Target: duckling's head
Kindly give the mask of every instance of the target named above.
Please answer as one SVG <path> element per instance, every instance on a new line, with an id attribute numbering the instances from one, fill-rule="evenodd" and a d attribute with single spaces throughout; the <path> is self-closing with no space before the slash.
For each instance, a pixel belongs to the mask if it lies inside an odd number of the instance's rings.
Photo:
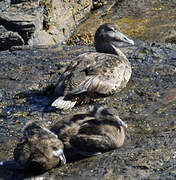
<path id="1" fill-rule="evenodd" d="M 126 127 L 127 129 L 127 124 L 122 120 L 120 119 L 117 109 L 110 107 L 95 107 L 93 111 L 94 116 L 96 119 L 108 121 L 113 122 L 118 126 L 121 127 Z"/>
<path id="2" fill-rule="evenodd" d="M 119 28 L 116 24 L 112 23 L 104 23 L 106 24 L 102 24 L 97 30 L 95 34 L 94 43 L 95 47 L 97 52 L 113 54 L 116 54 L 116 50 L 112 47 L 115 46 L 119 43 L 122 42 L 128 43 L 134 45 L 134 41 L 128 38 L 122 33 L 121 33 Z"/>

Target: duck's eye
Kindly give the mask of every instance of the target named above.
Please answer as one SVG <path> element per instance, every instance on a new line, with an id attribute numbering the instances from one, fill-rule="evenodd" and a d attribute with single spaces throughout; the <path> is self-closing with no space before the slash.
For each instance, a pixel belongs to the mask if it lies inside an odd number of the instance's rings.
<path id="1" fill-rule="evenodd" d="M 113 31 L 115 30 L 111 28 L 107 28 L 107 31 Z"/>
<path id="2" fill-rule="evenodd" d="M 55 152 L 57 149 L 57 147 L 52 147 Z"/>
<path id="3" fill-rule="evenodd" d="M 113 115 L 106 109 L 104 109 L 101 113 L 103 116 L 108 115 Z"/>

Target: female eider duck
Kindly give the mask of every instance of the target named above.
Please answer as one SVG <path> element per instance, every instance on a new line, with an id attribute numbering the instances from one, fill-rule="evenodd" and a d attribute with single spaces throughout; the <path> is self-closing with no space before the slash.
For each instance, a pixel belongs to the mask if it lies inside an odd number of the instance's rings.
<path id="1" fill-rule="evenodd" d="M 95 107 L 93 111 L 89 113 L 77 114 L 73 115 L 71 119 L 66 122 L 62 123 L 63 122 L 57 122 L 50 130 L 57 134 L 59 139 L 61 139 L 64 145 L 64 154 L 68 160 L 73 160 L 80 157 L 96 155 L 105 152 L 115 149 L 122 146 L 124 142 L 125 138 L 125 132 L 124 127 L 127 128 L 127 124 L 120 119 L 117 111 L 115 108 L 101 107 L 97 108 Z"/>
<path id="2" fill-rule="evenodd" d="M 55 99 L 51 105 L 59 109 L 68 109 L 73 107 L 77 103 L 82 103 L 87 97 L 94 98 L 98 95 L 103 96 L 107 96 L 114 93 L 120 91 L 124 87 L 125 87 L 130 78 L 132 72 L 130 63 L 126 57 L 116 46 L 120 42 L 124 42 L 134 44 L 134 42 L 121 33 L 117 25 L 111 23 L 107 23 L 100 26 L 96 31 L 94 40 L 95 48 L 97 52 L 88 52 L 80 55 L 75 59 L 71 63 L 66 69 L 60 77 L 56 87 L 54 95 Z"/>
<path id="3" fill-rule="evenodd" d="M 22 140 L 17 146 L 14 151 L 14 158 L 17 163 L 23 168 L 34 173 L 40 173 L 48 170 L 57 166 L 61 160 L 61 164 L 65 164 L 66 162 L 63 152 L 64 145 L 63 144 L 54 133 L 36 123 L 37 122 L 32 122 L 25 127 Z"/>

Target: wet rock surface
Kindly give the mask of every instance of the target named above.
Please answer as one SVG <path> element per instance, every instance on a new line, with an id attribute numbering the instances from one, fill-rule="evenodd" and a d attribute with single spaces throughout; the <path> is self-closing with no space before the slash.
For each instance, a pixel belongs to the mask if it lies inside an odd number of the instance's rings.
<path id="1" fill-rule="evenodd" d="M 149 43 L 140 41 L 136 41 L 134 47 L 122 47 L 121 50 L 126 54 L 130 61 L 132 66 L 132 76 L 126 87 L 120 92 L 110 97 L 100 99 L 99 104 L 117 107 L 120 113 L 120 117 L 127 123 L 129 127 L 126 131 L 126 138 L 124 146 L 116 150 L 96 156 L 69 163 L 61 167 L 55 168 L 39 176 L 48 179 L 115 179 L 119 178 L 124 179 L 176 179 L 176 151 L 175 147 L 176 143 L 176 127 L 175 123 L 176 111 L 176 46 L 169 44 Z M 35 177 L 30 174 L 25 172 L 10 161 L 13 160 L 13 151 L 22 134 L 22 129 L 25 123 L 32 120 L 36 120 L 44 124 L 49 128 L 57 121 L 70 114 L 80 111 L 84 111 L 91 108 L 92 104 L 74 107 L 72 111 L 62 112 L 57 111 L 45 113 L 42 119 L 42 113 L 43 109 L 49 101 L 51 92 L 59 77 L 71 59 L 84 52 L 90 51 L 94 51 L 94 47 L 82 46 L 69 46 L 49 47 L 41 46 L 31 47 L 26 46 L 22 47 L 13 47 L 8 51 L 4 51 L 0 52 L 0 161 L 7 161 L 5 166 L 0 166 L 0 175 L 1 179 L 31 179 Z"/>

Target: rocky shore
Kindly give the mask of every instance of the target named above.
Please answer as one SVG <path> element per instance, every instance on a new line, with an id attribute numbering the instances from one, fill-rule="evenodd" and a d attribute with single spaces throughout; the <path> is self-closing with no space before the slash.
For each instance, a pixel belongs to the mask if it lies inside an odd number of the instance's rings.
<path id="1" fill-rule="evenodd" d="M 9 33 L 0 33 L 0 41 L 2 42 L 0 46 L 0 50 L 4 50 L 9 48 L 15 45 L 50 45 L 59 44 L 63 42 L 68 38 L 76 27 L 80 23 L 87 18 L 91 8 L 91 0 L 79 1 L 80 2 L 74 1 L 64 1 L 60 0 L 44 1 L 33 0 L 29 2 L 30 1 L 21 1 L 15 0 L 10 2 L 6 5 L 8 1 L 3 0 L 3 8 L 0 9 L 1 14 L 0 17 L 0 25 L 3 26 L 2 30 L 10 32 L 14 35 L 9 35 Z"/>
<path id="2" fill-rule="evenodd" d="M 126 137 L 124 146 L 116 150 L 96 156 L 69 163 L 63 166 L 55 168 L 39 176 L 41 179 L 104 179 L 176 179 L 176 126 L 175 122 L 176 112 L 176 45 L 167 43 L 161 38 L 159 43 L 155 42 L 148 42 L 144 35 L 142 41 L 133 33 L 134 46 L 128 46 L 120 48 L 128 58 L 132 66 L 132 76 L 127 86 L 119 93 L 107 98 L 101 100 L 97 103 L 113 106 L 119 108 L 120 116 L 129 126 L 126 132 Z M 16 12 L 19 1 L 10 5 L 9 1 L 3 1 L 5 5 L 1 9 L 0 22 L 5 22 L 20 31 L 14 31 L 1 23 L 0 40 L 2 36 L 12 37 L 15 40 L 4 41 L 0 41 L 0 47 L 3 47 L 0 52 L 0 161 L 6 162 L 4 166 L 0 166 L 0 179 L 5 180 L 35 179 L 34 175 L 25 172 L 13 163 L 13 151 L 22 134 L 22 129 L 27 121 L 36 120 L 46 125 L 46 127 L 51 127 L 53 123 L 61 119 L 69 114 L 91 108 L 91 104 L 74 107 L 72 111 L 64 112 L 50 112 L 42 114 L 43 109 L 49 101 L 51 92 L 58 80 L 59 76 L 72 59 L 83 52 L 95 51 L 94 47 L 90 45 L 76 45 L 72 46 L 64 45 L 58 45 L 60 38 L 58 38 L 58 42 L 53 46 L 39 44 L 31 46 L 28 45 L 20 46 L 33 41 L 35 23 L 31 20 L 24 17 L 28 25 L 24 23 L 19 26 L 20 21 L 17 14 L 10 17 L 16 19 L 15 23 L 11 20 L 7 22 L 7 12 Z M 172 7 L 172 12 L 176 7 L 174 1 L 156 1 L 148 0 L 147 3 L 153 7 L 156 2 L 162 5 L 168 5 L 167 8 Z M 118 6 L 121 17 L 126 18 L 127 11 L 122 11 L 124 6 L 125 0 L 120 3 L 115 5 L 111 12 L 116 12 Z M 105 4 L 102 8 L 94 11 L 98 13 L 111 4 Z M 173 26 L 172 33 L 175 25 L 168 17 L 168 25 L 169 23 Z M 29 13 L 29 16 L 39 17 L 37 13 Z M 125 24 L 120 24 L 129 36 Z M 145 7 L 141 0 L 137 7 Z M 79 17 L 86 17 L 89 11 L 84 10 L 85 14 Z M 30 1 L 31 5 L 37 3 L 36 1 Z M 26 2 L 21 2 L 24 9 Z M 116 21 L 114 13 L 110 14 Z M 134 5 L 137 1 L 129 1 Z M 77 30 L 83 27 L 82 23 Z M 66 40 L 70 36 L 65 35 Z M 39 11 L 35 8 L 35 12 Z M 32 36 L 29 35 L 33 31 Z M 129 22 L 126 22 L 127 27 Z M 172 37 L 175 37 L 173 32 Z M 72 29 L 70 28 L 69 34 Z"/>

